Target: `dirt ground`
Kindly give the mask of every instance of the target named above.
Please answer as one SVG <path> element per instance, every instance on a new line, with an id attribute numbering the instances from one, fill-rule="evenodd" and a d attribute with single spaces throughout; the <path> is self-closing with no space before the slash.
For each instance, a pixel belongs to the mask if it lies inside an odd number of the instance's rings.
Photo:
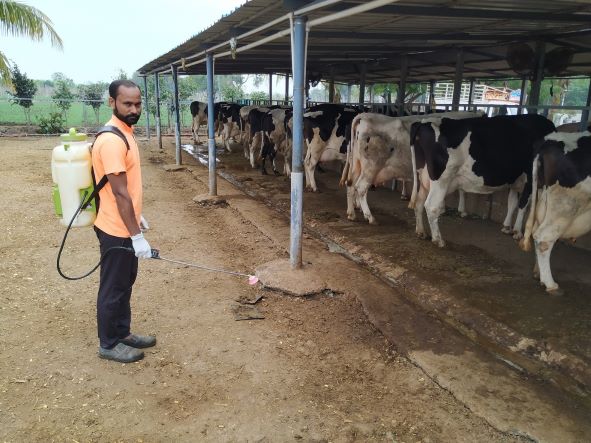
<path id="1" fill-rule="evenodd" d="M 132 300 L 134 332 L 157 334 L 159 345 L 147 351 L 144 361 L 125 365 L 98 359 L 95 314 L 98 274 L 77 282 L 64 281 L 56 272 L 55 259 L 64 230 L 53 213 L 50 197 L 51 178 L 50 157 L 57 138 L 0 138 L 1 166 L 0 259 L 0 440 L 7 442 L 54 442 L 118 441 L 133 442 L 190 441 L 267 442 L 299 440 L 313 442 L 394 441 L 400 442 L 473 441 L 517 441 L 521 438 L 496 431 L 389 346 L 367 320 L 357 300 L 350 293 L 327 293 L 301 299 L 248 286 L 242 278 L 200 271 L 153 260 L 142 261 Z M 206 185 L 186 171 L 168 173 L 161 166 L 174 160 L 170 149 L 163 153 L 144 142 L 142 146 L 145 215 L 152 227 L 145 237 L 170 257 L 250 273 L 257 265 L 286 256 L 286 245 L 276 244 L 230 206 L 198 206 L 191 198 L 207 191 Z M 98 259 L 98 245 L 91 228 L 79 228 L 71 234 L 62 266 L 73 276 L 90 268 Z M 266 319 L 235 322 L 232 310 L 238 297 L 264 296 L 258 306 Z"/>
<path id="2" fill-rule="evenodd" d="M 407 202 L 400 200 L 399 193 L 383 187 L 372 190 L 368 196 L 369 204 L 379 223 L 378 227 L 369 225 L 358 210 L 356 223 L 347 220 L 345 190 L 338 185 L 340 175 L 329 167 L 339 165 L 324 165 L 324 172 L 316 171 L 316 177 L 320 192 L 304 194 L 304 215 L 308 226 L 324 236 L 340 244 L 348 243 L 351 249 L 357 249 L 357 255 L 373 268 L 379 267 L 382 273 L 402 267 L 411 271 L 420 281 L 425 282 L 449 295 L 450 303 L 438 307 L 430 304 L 427 308 L 441 311 L 446 315 L 460 305 L 474 314 L 466 314 L 455 319 L 473 329 L 479 329 L 473 323 L 473 317 L 483 313 L 494 322 L 505 325 L 521 336 L 533 339 L 544 346 L 546 352 L 567 353 L 587 368 L 591 362 L 591 304 L 588 299 L 591 292 L 591 249 L 566 242 L 558 242 L 552 256 L 552 272 L 566 294 L 562 297 L 550 297 L 531 276 L 535 254 L 522 252 L 510 236 L 501 234 L 499 223 L 473 216 L 462 219 L 451 209 L 440 221 L 442 232 L 448 244 L 443 250 L 426 241 L 419 241 L 414 234 L 415 219 L 413 211 L 407 208 Z M 241 154 L 239 146 L 235 146 L 237 152 L 230 154 L 221 151 L 218 155 L 223 173 L 232 174 L 248 192 L 268 200 L 272 205 L 285 213 L 289 213 L 290 185 L 286 177 L 262 176 L 259 170 L 252 170 Z"/>

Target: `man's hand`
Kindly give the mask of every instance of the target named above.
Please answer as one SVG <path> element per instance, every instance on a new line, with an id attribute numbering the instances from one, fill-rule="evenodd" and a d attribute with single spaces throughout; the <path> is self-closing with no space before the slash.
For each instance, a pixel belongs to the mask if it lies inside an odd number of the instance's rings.
<path id="1" fill-rule="evenodd" d="M 142 214 L 141 216 L 140 214 L 140 222 L 139 226 L 141 231 L 144 232 L 150 229 L 149 225 L 147 221 Z"/>
<path id="2" fill-rule="evenodd" d="M 136 258 L 151 258 L 151 249 L 149 244 L 144 237 L 142 232 L 131 237 L 133 247 L 135 254 Z"/>

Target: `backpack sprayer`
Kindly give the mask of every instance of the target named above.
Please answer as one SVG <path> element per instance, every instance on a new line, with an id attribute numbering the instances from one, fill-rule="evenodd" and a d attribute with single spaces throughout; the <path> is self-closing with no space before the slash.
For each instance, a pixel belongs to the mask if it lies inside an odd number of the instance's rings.
<path id="1" fill-rule="evenodd" d="M 102 177 L 99 182 L 95 184 L 91 154 L 92 144 L 87 141 L 87 134 L 77 133 L 76 128 L 71 128 L 68 134 L 61 134 L 61 144 L 53 148 L 51 165 L 53 182 L 52 193 L 55 212 L 60 218 L 60 222 L 67 227 L 58 252 L 57 261 L 57 272 L 66 280 L 78 280 L 86 277 L 95 272 L 102 262 L 107 254 L 114 250 L 123 250 L 129 253 L 135 254 L 134 248 L 119 246 L 110 247 L 102 256 L 100 260 L 90 271 L 83 275 L 75 277 L 65 275 L 60 266 L 60 260 L 67 236 L 72 227 L 85 227 L 93 224 L 100 204 L 98 194 L 108 181 L 107 176 Z M 209 271 L 247 277 L 250 285 L 258 283 L 258 278 L 254 275 L 214 268 L 192 263 L 169 259 L 161 256 L 158 249 L 151 249 L 151 258 Z M 105 132 L 113 133 L 123 139 L 129 151 L 129 144 L 123 133 L 117 128 L 113 126 L 103 126 L 97 133 L 96 137 Z"/>

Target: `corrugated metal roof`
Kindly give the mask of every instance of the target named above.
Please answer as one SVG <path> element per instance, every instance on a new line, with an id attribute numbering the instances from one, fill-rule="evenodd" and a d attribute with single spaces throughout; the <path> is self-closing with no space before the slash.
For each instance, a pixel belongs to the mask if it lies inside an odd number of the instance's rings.
<path id="1" fill-rule="evenodd" d="M 546 41 L 546 52 L 558 46 L 567 46 L 575 51 L 571 64 L 561 76 L 591 75 L 591 3 L 587 0 L 507 0 L 487 1 L 465 0 L 406 0 L 353 16 L 312 28 L 309 35 L 307 69 L 309 78 L 328 78 L 333 71 L 336 81 L 355 83 L 359 81 L 361 63 L 367 65 L 367 83 L 396 82 L 400 76 L 402 55 L 408 54 L 408 81 L 421 81 L 451 79 L 454 75 L 458 47 L 464 49 L 464 78 L 504 78 L 517 76 L 505 61 L 508 46 L 517 43 L 529 43 L 533 47 L 536 41 Z M 277 19 L 288 12 L 282 0 L 251 0 L 177 47 L 140 68 L 138 72 L 145 74 L 168 69 L 172 63 L 178 64 L 180 74 L 205 74 L 205 64 L 198 64 L 182 69 L 180 60 L 195 61 L 194 54 Z M 286 36 L 266 44 L 238 54 L 236 58 L 216 58 L 215 74 L 260 73 L 280 73 L 291 72 L 290 38 Z M 363 0 L 347 0 L 308 14 L 309 20 L 365 3 Z M 289 27 L 289 22 L 284 21 L 264 31 L 238 41 L 238 47 L 257 41 L 264 37 Z M 215 52 L 226 52 L 230 47 L 226 46 Z"/>

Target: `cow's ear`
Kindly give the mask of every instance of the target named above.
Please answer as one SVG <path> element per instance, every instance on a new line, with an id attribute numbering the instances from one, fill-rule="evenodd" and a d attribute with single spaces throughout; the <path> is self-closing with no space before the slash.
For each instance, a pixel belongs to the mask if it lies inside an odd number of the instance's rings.
<path id="1" fill-rule="evenodd" d="M 418 130 L 420 129 L 421 123 L 422 122 L 415 122 L 411 125 L 410 134 L 410 144 L 411 146 L 415 144 L 415 140 L 418 134 Z"/>

